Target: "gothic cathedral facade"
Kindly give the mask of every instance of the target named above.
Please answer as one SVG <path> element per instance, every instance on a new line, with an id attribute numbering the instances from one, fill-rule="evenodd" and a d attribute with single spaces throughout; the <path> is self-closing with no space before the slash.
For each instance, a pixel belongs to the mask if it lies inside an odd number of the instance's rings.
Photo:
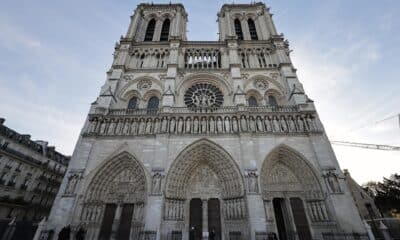
<path id="1" fill-rule="evenodd" d="M 188 41 L 186 37 L 187 14 L 182 4 L 139 4 L 133 15 L 128 31 L 115 46 L 113 63 L 98 97 L 91 107 L 74 152 L 67 172 L 46 225 L 56 233 L 69 224 L 74 229 L 82 226 L 86 231 L 86 239 L 155 239 L 160 240 L 231 239 L 277 239 L 281 240 L 338 239 L 364 239 L 365 230 L 330 144 L 312 101 L 305 94 L 289 55 L 289 46 L 282 34 L 278 34 L 268 8 L 262 3 L 247 4 L 224 4 L 218 14 L 219 41 Z"/>

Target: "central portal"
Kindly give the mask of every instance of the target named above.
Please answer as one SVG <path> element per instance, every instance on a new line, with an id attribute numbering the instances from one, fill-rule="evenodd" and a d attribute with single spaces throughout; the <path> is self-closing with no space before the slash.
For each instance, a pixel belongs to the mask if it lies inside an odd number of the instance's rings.
<path id="1" fill-rule="evenodd" d="M 215 240 L 228 239 L 230 232 L 238 232 L 247 238 L 246 208 L 244 200 L 244 189 L 243 180 L 239 169 L 235 162 L 227 152 L 219 146 L 205 139 L 202 139 L 192 144 L 183 150 L 178 156 L 169 169 L 165 185 L 165 200 L 164 215 L 165 223 L 163 231 L 166 240 L 176 232 L 180 232 L 182 237 L 179 239 L 190 240 L 211 239 Z"/>
<path id="2" fill-rule="evenodd" d="M 190 200 L 190 211 L 189 234 L 189 240 L 199 240 L 208 235 L 208 239 L 213 240 L 221 240 L 221 224 L 220 205 L 220 200 L 215 198 L 207 200 L 202 200 L 198 198 L 195 198 Z"/>

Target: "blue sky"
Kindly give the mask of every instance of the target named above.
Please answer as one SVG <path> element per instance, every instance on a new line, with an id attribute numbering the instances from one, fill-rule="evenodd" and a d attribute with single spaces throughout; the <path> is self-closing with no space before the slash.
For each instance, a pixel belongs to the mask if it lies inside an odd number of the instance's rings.
<path id="1" fill-rule="evenodd" d="M 2 0 L 0 4 L 0 116 L 6 118 L 6 125 L 22 133 L 29 133 L 36 139 L 45 139 L 65 154 L 71 154 L 86 116 L 90 103 L 94 101 L 105 78 L 105 74 L 111 65 L 114 43 L 126 32 L 129 22 L 129 17 L 139 2 L 130 0 L 62 1 Z M 278 31 L 284 33 L 291 45 L 292 59 L 307 93 L 315 102 L 330 139 L 360 142 L 400 145 L 400 133 L 399 120 L 394 118 L 375 125 L 374 122 L 400 112 L 400 83 L 397 72 L 400 65 L 400 21 L 398 17 L 400 2 L 393 0 L 369 1 L 362 0 L 310 1 L 269 0 L 265 3 L 271 8 Z M 379 180 L 383 177 L 400 171 L 400 152 L 389 152 L 334 146 L 335 151 L 342 168 L 348 168 L 355 179 L 361 183 L 371 180 Z M 217 31 L 216 15 L 223 3 L 232 3 L 232 1 L 200 0 L 182 1 L 189 15 L 188 30 L 188 40 L 217 40 Z M 247 1 L 234 1 L 238 3 Z"/>

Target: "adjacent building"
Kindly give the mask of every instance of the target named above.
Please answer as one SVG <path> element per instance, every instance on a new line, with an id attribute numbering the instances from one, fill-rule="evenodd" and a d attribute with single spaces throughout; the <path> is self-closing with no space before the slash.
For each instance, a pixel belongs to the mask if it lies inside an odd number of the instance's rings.
<path id="1" fill-rule="evenodd" d="M 186 36 L 187 12 L 182 4 L 140 4 L 134 12 L 127 32 L 116 45 L 112 65 L 98 97 L 91 107 L 45 229 L 57 233 L 69 224 L 73 230 L 81 227 L 86 230 L 86 239 L 191 239 L 281 239 L 366 239 L 365 229 L 349 189 L 313 103 L 306 95 L 291 60 L 288 41 L 277 31 L 268 8 L 262 3 L 247 4 L 224 4 L 218 13 L 219 39 L 215 41 L 189 41 Z"/>
<path id="2" fill-rule="evenodd" d="M 21 134 L 4 125 L 5 119 L 0 119 L 0 220 L 2 224 L 7 223 L 13 219 L 16 221 L 24 220 L 36 222 L 48 215 L 57 193 L 67 168 L 70 158 L 56 151 L 54 147 L 48 146 L 48 142 L 31 140 L 31 136 L 26 134 Z"/>

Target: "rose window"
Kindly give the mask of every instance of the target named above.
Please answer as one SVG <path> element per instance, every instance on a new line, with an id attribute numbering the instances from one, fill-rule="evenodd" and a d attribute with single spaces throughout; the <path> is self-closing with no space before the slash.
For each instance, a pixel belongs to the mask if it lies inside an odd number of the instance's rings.
<path id="1" fill-rule="evenodd" d="M 219 88 L 207 83 L 198 83 L 193 85 L 188 89 L 184 95 L 184 101 L 187 107 L 192 108 L 217 108 L 221 106 L 223 102 L 223 95 Z"/>

